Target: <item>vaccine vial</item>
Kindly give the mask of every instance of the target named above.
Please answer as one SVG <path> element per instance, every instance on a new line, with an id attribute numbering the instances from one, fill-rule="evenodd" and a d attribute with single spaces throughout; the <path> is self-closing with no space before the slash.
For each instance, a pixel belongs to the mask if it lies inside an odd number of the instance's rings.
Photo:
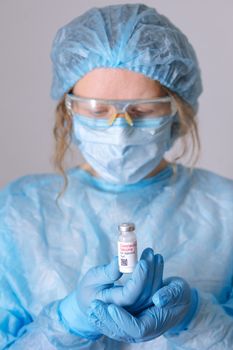
<path id="1" fill-rule="evenodd" d="M 123 273 L 132 273 L 137 262 L 137 241 L 135 231 L 135 225 L 132 223 L 123 223 L 118 226 L 119 233 L 118 246 L 118 257 L 119 271 Z"/>

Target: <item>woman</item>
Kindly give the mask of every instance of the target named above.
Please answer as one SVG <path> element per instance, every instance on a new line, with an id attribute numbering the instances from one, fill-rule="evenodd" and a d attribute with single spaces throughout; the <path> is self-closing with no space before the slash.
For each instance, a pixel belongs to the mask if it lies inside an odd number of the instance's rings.
<path id="1" fill-rule="evenodd" d="M 53 64 L 52 98 L 59 100 L 54 131 L 56 139 L 55 163 L 63 175 L 40 175 L 23 177 L 12 183 L 1 193 L 1 229 L 0 331 L 1 349 L 128 349 L 132 348 L 159 349 L 232 349 L 233 345 L 232 249 L 233 245 L 232 228 L 232 182 L 208 171 L 188 168 L 166 161 L 164 155 L 178 138 L 191 134 L 194 151 L 198 148 L 198 137 L 195 117 L 198 107 L 198 98 L 202 91 L 199 67 L 194 51 L 184 34 L 166 18 L 144 4 L 130 4 L 91 9 L 61 28 L 54 39 L 51 56 Z M 128 277 L 119 273 L 116 252 L 118 236 L 117 227 L 124 222 L 133 222 L 137 229 L 138 251 L 142 253 L 133 273 Z M 64 156 L 71 141 L 77 144 L 86 161 L 82 166 L 64 171 Z"/>

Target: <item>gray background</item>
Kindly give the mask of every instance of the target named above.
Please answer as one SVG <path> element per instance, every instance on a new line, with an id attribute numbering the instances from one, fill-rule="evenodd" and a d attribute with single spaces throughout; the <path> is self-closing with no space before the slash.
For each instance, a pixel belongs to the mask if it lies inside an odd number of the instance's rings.
<path id="1" fill-rule="evenodd" d="M 1 43 L 0 68 L 1 123 L 0 132 L 0 187 L 23 174 L 47 172 L 53 171 L 51 160 L 54 146 L 52 132 L 54 120 L 54 111 L 56 103 L 50 99 L 51 67 L 49 55 L 53 38 L 58 28 L 91 7 L 119 3 L 123 3 L 128 1 L 106 1 L 49 0 L 45 1 L 27 0 L 0 0 L 0 39 Z M 233 50 L 232 28 L 233 18 L 233 0 L 158 0 L 151 1 L 147 0 L 143 3 L 156 7 L 158 11 L 166 15 L 187 34 L 197 53 L 202 71 L 204 92 L 200 100 L 199 123 L 202 146 L 201 156 L 197 165 L 211 170 L 228 177 L 233 178 L 232 136 L 233 124 L 232 112 Z M 74 157 L 72 165 L 77 161 Z M 135 2 L 128 0 L 129 4 Z"/>

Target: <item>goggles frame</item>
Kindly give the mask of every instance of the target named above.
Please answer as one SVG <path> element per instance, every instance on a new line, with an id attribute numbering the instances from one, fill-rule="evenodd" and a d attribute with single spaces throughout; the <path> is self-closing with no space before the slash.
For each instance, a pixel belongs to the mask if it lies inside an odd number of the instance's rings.
<path id="1" fill-rule="evenodd" d="M 153 99 L 121 99 L 123 100 L 115 99 L 107 99 L 89 98 L 78 96 L 69 93 L 65 95 L 65 104 L 67 111 L 70 116 L 73 116 L 72 105 L 72 101 L 87 103 L 94 108 L 97 103 L 101 103 L 107 105 L 112 105 L 116 109 L 116 113 L 114 113 L 109 119 L 107 124 L 112 125 L 115 119 L 120 115 L 124 115 L 125 118 L 129 125 L 133 126 L 133 121 L 127 111 L 128 106 L 141 105 L 145 105 L 153 103 L 164 103 L 171 102 L 171 111 L 172 109 L 171 115 L 173 115 L 177 112 L 177 108 L 175 100 L 172 96 L 168 96 L 160 97 Z"/>

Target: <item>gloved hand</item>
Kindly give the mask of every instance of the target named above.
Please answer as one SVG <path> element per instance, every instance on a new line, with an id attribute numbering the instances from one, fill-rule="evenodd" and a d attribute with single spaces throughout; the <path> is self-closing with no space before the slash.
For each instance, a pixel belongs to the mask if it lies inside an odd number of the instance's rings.
<path id="1" fill-rule="evenodd" d="M 156 291 L 162 287 L 163 279 L 163 265 L 164 267 L 163 257 L 159 254 L 154 255 L 154 251 L 150 248 L 146 248 L 143 252 L 140 259 L 147 261 L 148 265 L 148 271 L 145 285 L 138 299 L 133 303 L 126 305 L 125 309 L 133 315 L 136 315 L 153 304 L 152 298 Z"/>
<path id="2" fill-rule="evenodd" d="M 125 286 L 118 286 L 114 285 L 114 288 L 110 288 L 101 290 L 99 294 L 97 299 L 101 300 L 108 304 L 113 303 L 123 307 L 132 314 L 135 315 L 149 306 L 153 305 L 152 296 L 158 289 L 162 287 L 163 269 L 163 260 L 162 256 L 158 254 L 154 255 L 154 251 L 150 248 L 146 248 L 141 254 L 140 261 L 143 260 L 147 262 L 147 269 L 146 273 L 141 275 L 133 273 L 130 279 L 126 282 Z M 136 271 L 138 268 L 136 266 Z"/>
<path id="3" fill-rule="evenodd" d="M 111 338 L 116 340 L 130 343 L 147 341 L 152 339 L 158 337 L 168 331 L 175 333 L 185 329 L 193 317 L 197 308 L 198 298 L 196 290 L 191 290 L 187 282 L 180 278 L 173 277 L 166 280 L 163 287 L 156 292 L 153 297 L 154 306 L 152 306 L 143 311 L 135 317 L 133 316 L 123 308 L 113 304 L 108 305 L 98 300 L 94 301 L 88 311 L 89 321 L 99 332 Z"/>
<path id="4" fill-rule="evenodd" d="M 89 270 L 79 283 L 76 290 L 60 302 L 58 311 L 61 320 L 66 327 L 70 330 L 85 338 L 94 339 L 98 338 L 101 334 L 93 328 L 88 321 L 87 310 L 93 300 L 98 299 L 107 303 L 111 303 L 125 307 L 131 307 L 135 304 L 134 312 L 142 308 L 145 303 L 151 303 L 151 292 L 156 290 L 161 286 L 163 266 L 163 261 L 153 254 L 153 250 L 148 249 L 143 252 L 140 260 L 136 266 L 131 278 L 126 282 L 124 286 L 117 286 L 113 284 L 122 276 L 118 269 L 118 261 L 116 256 L 110 264 L 96 267 Z M 158 259 L 160 262 L 159 266 L 156 270 L 155 265 Z"/>

